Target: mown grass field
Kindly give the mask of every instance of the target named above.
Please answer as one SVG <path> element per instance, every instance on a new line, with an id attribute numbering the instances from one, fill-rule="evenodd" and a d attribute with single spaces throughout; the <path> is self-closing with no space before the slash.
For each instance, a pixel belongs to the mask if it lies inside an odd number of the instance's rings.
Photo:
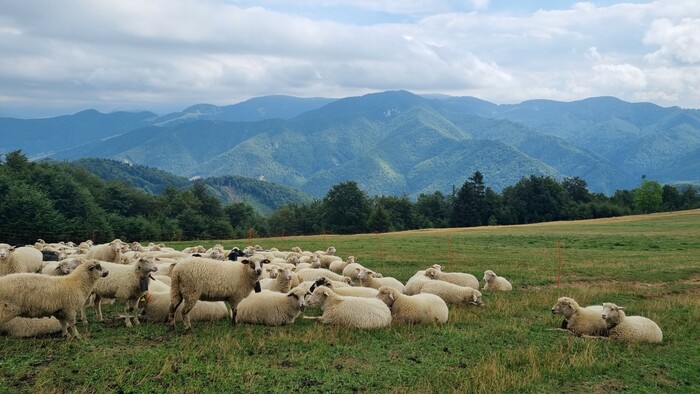
<path id="1" fill-rule="evenodd" d="M 449 323 L 443 326 L 402 326 L 370 331 L 328 326 L 302 319 L 287 327 L 233 326 L 229 322 L 193 323 L 193 335 L 171 332 L 163 325 L 149 324 L 126 330 L 116 308 L 108 309 L 112 317 L 106 323 L 96 323 L 93 312 L 88 310 L 90 321 L 81 340 L 64 340 L 56 337 L 33 339 L 0 338 L 0 393 L 35 392 L 45 393 L 162 392 L 200 393 L 205 392 L 259 393 L 319 392 L 435 393 L 504 392 L 521 393 L 700 392 L 700 210 L 625 218 L 530 225 L 418 231 L 375 235 L 296 237 L 253 239 L 252 243 L 285 250 L 297 245 L 310 251 L 335 246 L 340 256 L 355 255 L 358 262 L 405 282 L 415 271 L 438 262 L 449 271 L 469 272 L 481 278 L 487 268 L 511 280 L 515 291 L 500 294 L 484 293 L 485 307 L 451 307 Z M 551 316 L 550 309 L 559 296 L 571 296 L 583 305 L 613 302 L 627 307 L 628 314 L 644 315 L 656 321 L 665 333 L 662 344 L 631 344 L 573 337 L 552 329 L 563 319 Z M 177 248 L 201 243 L 207 247 L 220 242 L 227 248 L 247 245 L 248 239 L 169 244 Z M 559 241 L 562 260 L 560 283 L 557 287 Z"/>

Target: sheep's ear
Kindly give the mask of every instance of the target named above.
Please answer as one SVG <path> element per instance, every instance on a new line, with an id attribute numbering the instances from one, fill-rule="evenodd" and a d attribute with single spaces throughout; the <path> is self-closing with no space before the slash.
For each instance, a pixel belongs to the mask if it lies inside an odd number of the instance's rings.
<path id="1" fill-rule="evenodd" d="M 88 266 L 88 270 L 92 271 L 92 270 L 96 268 L 97 264 L 91 264 L 89 265 Z"/>
<path id="2" fill-rule="evenodd" d="M 286 295 L 289 297 L 295 297 L 296 299 L 300 299 L 299 298 L 294 292 L 291 292 Z"/>
<path id="3" fill-rule="evenodd" d="M 261 261 L 261 264 L 269 264 L 270 262 L 270 260 L 269 259 L 265 259 Z"/>
<path id="4" fill-rule="evenodd" d="M 241 259 L 243 260 L 238 260 L 243 264 L 249 264 L 251 261 L 248 259 Z"/>
<path id="5" fill-rule="evenodd" d="M 325 290 L 323 293 L 325 297 L 326 295 L 326 297 L 330 296 L 330 292 L 329 290 Z"/>
<path id="6" fill-rule="evenodd" d="M 393 292 L 391 292 L 390 291 L 389 296 L 391 300 L 395 300 L 395 298 Z"/>
<path id="7" fill-rule="evenodd" d="M 475 294 L 474 293 L 472 297 L 474 302 L 477 302 L 478 300 L 478 296 Z"/>
<path id="8" fill-rule="evenodd" d="M 623 310 L 626 308 L 622 306 L 619 306 L 615 309 L 618 310 Z"/>

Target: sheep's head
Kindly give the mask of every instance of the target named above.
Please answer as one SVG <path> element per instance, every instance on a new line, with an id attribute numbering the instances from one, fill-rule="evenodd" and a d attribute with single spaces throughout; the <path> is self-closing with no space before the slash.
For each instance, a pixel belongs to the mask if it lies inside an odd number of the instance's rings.
<path id="1" fill-rule="evenodd" d="M 320 286 L 315 288 L 311 294 L 306 296 L 306 306 L 319 306 L 323 304 L 328 297 L 332 295 L 333 291 L 328 287 L 324 286 Z"/>
<path id="2" fill-rule="evenodd" d="M 136 264 L 139 270 L 147 275 L 158 270 L 158 267 L 155 260 L 155 257 L 151 256 L 140 256 L 137 261 Z"/>
<path id="3" fill-rule="evenodd" d="M 139 251 L 142 247 L 139 242 L 135 241 L 134 243 L 133 241 L 130 247 L 130 250 L 135 251 Z"/>
<path id="4" fill-rule="evenodd" d="M 357 273 L 357 278 L 361 280 L 363 280 L 367 279 L 370 275 L 371 271 L 370 271 L 366 269 L 360 269 L 358 275 Z"/>
<path id="5" fill-rule="evenodd" d="M 326 254 L 329 255 L 334 255 L 336 252 L 337 251 L 335 247 L 333 246 L 329 246 L 326 251 Z"/>
<path id="6" fill-rule="evenodd" d="M 86 264 L 85 265 L 85 269 L 89 271 L 92 277 L 95 278 L 106 277 L 108 274 L 110 272 L 103 268 L 101 264 L 95 260 L 93 260 Z"/>
<path id="7" fill-rule="evenodd" d="M 496 278 L 496 274 L 491 270 L 486 270 L 484 273 L 483 281 L 488 282 L 492 280 L 492 278 Z"/>
<path id="8" fill-rule="evenodd" d="M 391 307 L 396 299 L 398 295 L 398 290 L 388 286 L 382 286 L 378 289 L 378 293 L 376 297 L 386 304 L 387 306 Z"/>
<path id="9" fill-rule="evenodd" d="M 436 279 L 437 276 L 439 271 L 437 269 L 433 268 L 427 268 L 424 275 L 430 278 L 431 279 Z"/>
<path id="10" fill-rule="evenodd" d="M 353 256 L 348 256 L 346 259 L 346 263 L 350 264 L 351 263 L 355 263 L 355 257 Z"/>
<path id="11" fill-rule="evenodd" d="M 613 303 L 603 303 L 603 311 L 601 317 L 605 320 L 608 325 L 618 323 L 625 315 L 624 311 L 625 307 L 618 306 Z"/>
<path id="12" fill-rule="evenodd" d="M 279 274 L 279 267 L 275 266 L 264 269 L 266 270 L 264 271 L 267 272 L 268 272 L 270 278 L 273 279 L 277 278 Z"/>
<path id="13" fill-rule="evenodd" d="M 306 300 L 307 292 L 302 289 L 301 289 L 296 288 L 287 293 L 288 298 L 289 297 L 293 297 L 297 300 L 299 308 L 302 312 L 305 309 L 307 302 Z"/>
<path id="14" fill-rule="evenodd" d="M 218 260 L 224 260 L 224 257 L 222 253 L 219 249 L 214 249 L 211 253 L 210 257 L 213 259 Z"/>
<path id="15" fill-rule="evenodd" d="M 300 247 L 296 246 L 295 246 L 291 248 L 291 251 L 297 253 L 302 253 L 302 249 Z"/>
<path id="16" fill-rule="evenodd" d="M 271 260 L 265 259 L 261 260 L 255 259 L 242 259 L 244 260 L 240 260 L 242 264 L 244 264 L 248 265 L 249 269 L 254 273 L 256 277 L 258 277 L 262 274 L 263 268 L 263 264 L 269 264 Z"/>
<path id="17" fill-rule="evenodd" d="M 578 305 L 574 299 L 567 297 L 560 297 L 557 302 L 551 309 L 553 315 L 561 314 L 568 317 L 572 314 L 578 306 Z"/>
<path id="18" fill-rule="evenodd" d="M 311 263 L 311 268 L 321 268 L 321 261 L 318 257 L 314 257 Z"/>
<path id="19" fill-rule="evenodd" d="M 12 252 L 13 250 L 14 252 L 15 247 L 8 244 L 0 244 L 0 259 L 5 259 L 10 257 Z"/>
<path id="20" fill-rule="evenodd" d="M 465 300 L 466 304 L 474 305 L 479 306 L 483 306 L 483 301 L 481 292 L 477 290 L 474 290 L 471 296 L 467 296 Z"/>
<path id="21" fill-rule="evenodd" d="M 291 281 L 292 279 L 292 271 L 291 267 L 286 267 L 281 270 L 280 269 L 279 275 L 284 279 L 287 281 Z"/>
<path id="22" fill-rule="evenodd" d="M 322 276 L 317 279 L 314 282 L 310 287 L 308 293 L 309 296 L 317 287 L 323 286 L 328 287 L 330 288 L 332 285 L 331 281 L 327 278 Z"/>

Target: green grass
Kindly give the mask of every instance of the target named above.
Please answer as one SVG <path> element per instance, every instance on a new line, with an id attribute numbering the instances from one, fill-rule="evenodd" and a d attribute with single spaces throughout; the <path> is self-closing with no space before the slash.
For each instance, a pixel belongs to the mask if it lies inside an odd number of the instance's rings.
<path id="1" fill-rule="evenodd" d="M 299 246 L 308 250 L 321 250 L 332 244 L 341 256 L 353 255 L 365 265 L 405 281 L 417 270 L 438 262 L 449 271 L 470 272 L 480 278 L 487 268 L 512 280 L 514 292 L 484 294 L 485 307 L 451 307 L 449 323 L 443 326 L 399 326 L 371 331 L 329 326 L 301 318 L 288 327 L 231 326 L 230 322 L 193 323 L 193 335 L 171 332 L 163 325 L 151 324 L 128 330 L 115 317 L 119 308 L 106 309 L 113 318 L 101 325 L 90 311 L 88 328 L 79 327 L 85 338 L 67 341 L 56 337 L 32 339 L 0 338 L 0 392 L 66 392 L 89 393 L 116 392 L 292 392 L 469 393 L 517 393 L 700 392 L 700 210 L 673 213 L 602 220 L 464 229 L 431 230 L 384 234 L 253 239 L 251 243 L 283 249 Z M 627 307 L 628 314 L 644 315 L 656 321 L 665 333 L 662 344 L 630 344 L 573 337 L 551 329 L 562 321 L 548 312 L 558 297 L 567 295 L 585 305 L 610 301 Z M 220 242 L 226 247 L 245 246 L 248 240 L 204 241 L 205 247 Z M 558 287 L 558 243 L 561 242 L 562 269 Z M 172 244 L 176 249 L 200 243 Z"/>

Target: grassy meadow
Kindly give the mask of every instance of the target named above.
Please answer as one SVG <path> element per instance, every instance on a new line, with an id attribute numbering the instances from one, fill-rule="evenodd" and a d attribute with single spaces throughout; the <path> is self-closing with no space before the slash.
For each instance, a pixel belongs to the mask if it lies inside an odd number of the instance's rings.
<path id="1" fill-rule="evenodd" d="M 480 279 L 487 268 L 510 280 L 515 290 L 507 293 L 484 293 L 484 307 L 451 306 L 448 324 L 441 326 L 406 325 L 371 331 L 324 325 L 300 317 L 294 325 L 281 327 L 232 326 L 230 322 L 193 322 L 193 335 L 183 335 L 181 324 L 175 333 L 160 324 L 146 324 L 133 329 L 125 328 L 117 307 L 107 308 L 107 322 L 97 323 L 93 311 L 88 309 L 89 326 L 79 326 L 83 339 L 67 341 L 55 336 L 35 339 L 0 338 L 0 393 L 34 392 L 47 393 L 161 392 L 194 393 L 208 392 L 257 393 L 321 392 L 416 393 L 519 393 L 700 392 L 700 210 L 575 222 L 560 222 L 531 225 L 432 230 L 345 236 L 333 235 L 253 239 L 251 243 L 286 250 L 297 245 L 306 250 L 321 250 L 333 244 L 342 258 L 353 254 L 359 263 L 405 282 L 415 271 L 439 262 L 448 271 L 470 272 Z M 583 305 L 613 302 L 626 307 L 628 315 L 643 315 L 656 321 L 665 333 L 662 344 L 631 344 L 575 337 L 549 329 L 558 327 L 563 318 L 551 316 L 550 309 L 559 296 L 571 296 Z M 220 242 L 227 248 L 246 246 L 248 239 L 166 244 L 178 248 L 199 244 L 207 247 Z M 321 313 L 309 308 L 308 315 Z"/>

